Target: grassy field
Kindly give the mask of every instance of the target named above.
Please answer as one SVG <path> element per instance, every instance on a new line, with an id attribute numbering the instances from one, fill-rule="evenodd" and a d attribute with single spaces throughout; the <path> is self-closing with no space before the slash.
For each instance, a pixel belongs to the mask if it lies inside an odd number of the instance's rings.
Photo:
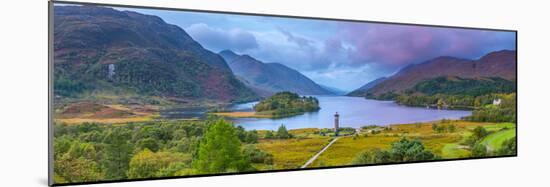
<path id="1" fill-rule="evenodd" d="M 452 144 L 447 144 L 444 146 L 443 147 L 441 151 L 441 156 L 444 158 L 452 159 L 459 158 L 464 158 L 470 156 L 470 152 L 461 147 L 459 144 L 455 143 L 450 143 Z"/>
<path id="2" fill-rule="evenodd" d="M 470 131 L 478 126 L 482 126 L 492 133 L 484 140 L 487 146 L 493 149 L 498 149 L 503 141 L 515 136 L 515 124 L 511 123 L 488 123 L 444 120 L 436 122 L 408 124 L 393 125 L 386 129 L 374 134 L 370 131 L 366 130 L 362 131 L 356 136 L 350 136 L 342 137 L 317 158 L 309 167 L 317 167 L 349 165 L 358 154 L 365 151 L 375 149 L 386 149 L 390 147 L 392 143 L 404 137 L 411 139 L 419 139 L 424 145 L 426 149 L 431 151 L 437 155 L 442 159 L 452 159 L 470 157 L 470 152 L 469 147 L 462 144 L 467 137 L 471 135 Z M 268 143 L 264 141 L 260 143 L 262 149 L 274 154 L 278 154 L 275 164 L 280 166 L 283 165 L 286 167 L 274 167 L 278 169 L 296 167 L 305 162 L 317 151 L 319 151 L 324 143 L 328 143 L 330 138 L 311 133 L 318 132 L 318 129 L 311 128 L 309 129 L 300 129 L 292 130 L 300 137 L 308 137 L 307 141 L 315 142 L 315 140 L 321 138 L 324 140 L 314 145 L 320 148 L 315 149 L 311 149 L 308 144 L 298 144 L 290 140 L 278 140 L 271 142 L 271 147 L 264 146 Z M 440 126 L 455 126 L 454 130 L 443 132 L 435 132 L 432 128 L 433 124 Z M 288 148 L 285 144 L 292 145 Z"/>
<path id="3" fill-rule="evenodd" d="M 513 123 L 498 123 L 494 124 L 484 125 L 484 128 L 488 131 L 497 131 L 504 128 L 514 128 L 517 126 Z M 472 127 L 471 129 L 473 129 Z"/>
<path id="4" fill-rule="evenodd" d="M 399 140 L 399 137 L 380 135 L 369 137 L 359 137 L 355 138 L 351 137 L 345 137 L 341 138 L 330 147 L 313 162 L 309 167 L 337 166 L 338 165 L 349 165 L 352 160 L 356 157 L 356 155 L 366 150 L 375 149 L 375 148 L 384 149 L 390 147 L 391 143 L 395 141 Z"/>
<path id="5" fill-rule="evenodd" d="M 496 150 L 500 149 L 503 142 L 516 136 L 516 132 L 515 128 L 511 128 L 511 129 L 502 130 L 491 134 L 486 137 L 482 140 L 482 144 L 486 145 L 487 146 L 489 150 Z"/>
<path id="6" fill-rule="evenodd" d="M 315 138 L 299 138 L 276 140 L 261 140 L 257 145 L 258 148 L 273 155 L 274 160 L 273 169 L 293 169 L 298 168 L 306 162 L 310 158 L 327 144 L 332 139 L 328 137 L 317 137 Z"/>

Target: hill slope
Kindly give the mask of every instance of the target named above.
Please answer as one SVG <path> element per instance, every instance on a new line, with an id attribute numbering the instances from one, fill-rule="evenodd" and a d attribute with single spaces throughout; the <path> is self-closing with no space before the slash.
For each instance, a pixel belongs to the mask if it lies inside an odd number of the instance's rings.
<path id="1" fill-rule="evenodd" d="M 421 93 L 427 95 L 443 94 L 452 95 L 461 95 L 478 96 L 495 93 L 511 93 L 516 90 L 516 86 L 514 82 L 501 78 L 496 77 L 472 79 L 456 77 L 437 77 L 439 78 L 430 79 L 422 81 L 407 91 L 414 93 Z"/>
<path id="2" fill-rule="evenodd" d="M 361 87 L 347 94 L 349 96 L 361 96 L 370 89 L 375 86 L 387 79 L 386 77 L 383 77 L 376 79 L 370 82 L 369 82 Z"/>
<path id="3" fill-rule="evenodd" d="M 439 77 L 453 76 L 458 77 L 472 79 L 477 79 L 487 77 L 496 77 L 515 82 L 516 80 L 516 69 L 517 65 L 516 60 L 516 51 L 504 50 L 501 51 L 493 52 L 486 55 L 477 60 L 470 60 L 444 56 L 433 59 L 423 63 L 410 65 L 400 70 L 399 72 L 367 90 L 354 95 L 361 96 L 371 95 L 376 97 L 383 94 L 392 93 L 400 93 L 415 86 L 417 84 L 422 81 Z"/>
<path id="4" fill-rule="evenodd" d="M 200 44 L 195 41 L 182 29 L 174 25 L 168 24 L 158 17 L 127 11 L 119 11 L 114 9 L 88 6 L 56 6 L 54 10 L 54 66 L 55 76 L 54 89 L 57 96 L 77 97 L 82 94 L 97 91 L 111 91 L 116 89 L 143 95 L 183 98 L 201 98 L 222 101 L 237 101 L 255 97 L 255 94 L 235 77 L 223 58 L 216 54 L 203 48 Z"/>
<path id="5" fill-rule="evenodd" d="M 277 92 L 288 91 L 304 95 L 320 95 L 333 94 L 333 93 L 324 88 L 297 71 L 279 63 L 264 63 L 248 55 L 238 55 L 233 52 L 228 50 L 225 50 L 219 53 L 228 63 L 234 74 L 243 79 L 246 84 L 258 93 L 264 96 L 267 96 Z"/>

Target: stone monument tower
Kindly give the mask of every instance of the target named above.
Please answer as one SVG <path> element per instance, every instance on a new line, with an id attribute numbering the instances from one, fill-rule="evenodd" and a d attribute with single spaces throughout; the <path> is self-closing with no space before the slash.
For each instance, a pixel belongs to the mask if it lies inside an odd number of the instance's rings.
<path id="1" fill-rule="evenodd" d="M 334 128 L 335 136 L 338 136 L 339 122 L 339 115 L 337 111 L 334 116 L 335 118 L 334 124 Z"/>

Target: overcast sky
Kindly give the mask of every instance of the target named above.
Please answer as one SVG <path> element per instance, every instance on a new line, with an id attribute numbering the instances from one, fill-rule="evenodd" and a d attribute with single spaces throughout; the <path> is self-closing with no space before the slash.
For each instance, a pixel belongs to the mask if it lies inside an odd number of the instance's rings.
<path id="1" fill-rule="evenodd" d="M 297 70 L 316 82 L 320 84 L 341 89 L 345 91 L 351 91 L 374 79 L 384 76 L 389 76 L 408 64 L 415 63 L 420 63 L 439 56 L 452 56 L 461 58 L 476 59 L 489 52 L 506 49 L 515 50 L 515 34 L 511 32 L 457 29 L 386 24 L 365 23 L 283 18 L 272 17 L 206 13 L 144 9 L 124 9 L 161 17 L 165 22 L 180 26 L 204 47 L 214 52 L 229 49 L 239 54 L 248 54 L 264 62 L 278 62 Z"/>

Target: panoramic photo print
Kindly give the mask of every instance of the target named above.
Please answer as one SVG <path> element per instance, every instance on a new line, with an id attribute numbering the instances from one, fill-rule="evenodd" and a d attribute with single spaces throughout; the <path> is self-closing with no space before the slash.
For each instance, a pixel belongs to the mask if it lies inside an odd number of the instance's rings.
<path id="1" fill-rule="evenodd" d="M 516 32 L 511 31 L 299 18 L 189 11 L 83 5 L 54 3 L 51 15 L 53 95 L 52 179 L 55 184 L 83 183 L 305 169 L 494 157 L 517 155 L 516 129 L 517 109 L 517 89 Z"/>

